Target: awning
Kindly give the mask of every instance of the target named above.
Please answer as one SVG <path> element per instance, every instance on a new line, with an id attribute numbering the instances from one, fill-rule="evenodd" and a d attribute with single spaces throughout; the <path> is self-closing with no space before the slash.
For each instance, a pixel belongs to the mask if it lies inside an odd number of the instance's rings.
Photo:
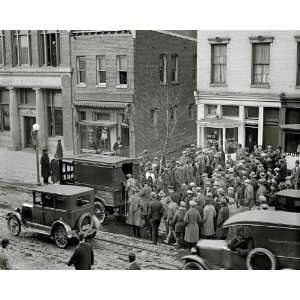
<path id="1" fill-rule="evenodd" d="M 115 102 L 97 101 L 92 101 L 78 100 L 74 102 L 76 107 L 77 106 L 91 107 L 98 108 L 109 108 L 124 109 L 127 107 L 128 103 L 120 102 Z"/>
<path id="2" fill-rule="evenodd" d="M 85 121 L 80 121 L 79 124 L 85 126 L 92 126 L 109 127 L 113 127 L 117 125 L 117 122 L 111 121 L 104 121 L 106 120 L 101 121 L 99 120 L 95 121 L 83 120 Z"/>
<path id="3" fill-rule="evenodd" d="M 279 126 L 283 129 L 297 130 L 300 130 L 300 124 L 284 124 Z"/>
<path id="4" fill-rule="evenodd" d="M 220 118 L 222 119 L 215 118 L 211 118 L 213 119 L 198 120 L 197 123 L 199 125 L 203 127 L 222 128 L 235 128 L 240 126 L 241 125 L 242 125 L 241 121 L 237 120 L 229 119 Z"/>

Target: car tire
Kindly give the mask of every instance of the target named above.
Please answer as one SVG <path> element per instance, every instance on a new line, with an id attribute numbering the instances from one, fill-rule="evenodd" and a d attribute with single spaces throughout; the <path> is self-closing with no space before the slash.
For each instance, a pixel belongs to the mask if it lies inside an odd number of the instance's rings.
<path id="1" fill-rule="evenodd" d="M 93 229 L 94 225 L 94 221 L 93 216 L 89 213 L 85 213 L 81 215 L 78 221 L 77 227 L 79 231 L 80 232 L 85 233 L 87 236 L 92 229 Z M 90 219 L 89 228 L 87 230 L 83 230 L 83 226 L 89 224 L 84 224 L 84 222 L 86 219 Z"/>
<path id="2" fill-rule="evenodd" d="M 246 266 L 248 270 L 255 270 L 255 269 L 252 263 L 253 258 L 257 255 L 262 255 L 266 257 L 269 261 L 270 267 L 268 270 L 275 270 L 276 268 L 276 259 L 272 252 L 264 248 L 253 248 L 248 254 L 246 258 Z"/>
<path id="3" fill-rule="evenodd" d="M 69 242 L 69 238 L 68 238 L 66 229 L 61 225 L 60 225 L 55 228 L 53 236 L 56 246 L 62 249 L 68 248 L 67 247 Z"/>
<path id="4" fill-rule="evenodd" d="M 89 239 L 92 239 L 96 237 L 97 231 L 94 232 L 86 237 Z"/>
<path id="5" fill-rule="evenodd" d="M 183 269 L 184 270 L 205 270 L 202 265 L 196 262 L 192 261 L 189 261 L 185 263 Z"/>
<path id="6" fill-rule="evenodd" d="M 95 201 L 94 208 L 94 213 L 95 215 L 98 219 L 100 224 L 103 224 L 106 218 L 107 214 L 106 208 L 105 207 L 103 203 L 99 201 Z"/>
<path id="7" fill-rule="evenodd" d="M 21 232 L 21 223 L 18 218 L 14 215 L 10 215 L 9 217 L 8 215 L 7 223 L 8 229 L 11 235 L 16 236 L 18 236 Z"/>

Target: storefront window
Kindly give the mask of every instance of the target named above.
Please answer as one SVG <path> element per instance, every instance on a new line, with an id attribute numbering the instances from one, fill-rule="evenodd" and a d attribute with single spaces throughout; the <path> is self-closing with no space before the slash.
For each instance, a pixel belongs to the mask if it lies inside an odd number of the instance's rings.
<path id="1" fill-rule="evenodd" d="M 225 105 L 227 106 L 222 106 L 223 116 L 234 117 L 239 117 L 239 106 L 229 106 Z"/>
<path id="2" fill-rule="evenodd" d="M 300 109 L 294 108 L 292 109 L 287 109 L 286 112 L 286 124 L 300 124 Z"/>
<path id="3" fill-rule="evenodd" d="M 218 148 L 220 147 L 218 146 L 222 146 L 222 129 L 218 128 L 214 128 L 206 127 L 208 128 L 204 128 L 205 140 L 206 147 L 210 147 L 214 146 Z"/>
<path id="4" fill-rule="evenodd" d="M 238 129 L 237 127 L 235 128 L 228 128 L 224 129 L 226 130 L 225 137 L 226 135 L 226 153 L 230 153 L 228 154 L 234 153 L 237 151 L 238 141 Z"/>
<path id="5" fill-rule="evenodd" d="M 296 132 L 286 132 L 285 135 L 285 151 L 288 153 L 292 153 L 299 152 L 300 144 L 300 133 Z"/>
<path id="6" fill-rule="evenodd" d="M 248 119 L 252 119 L 257 120 L 259 116 L 259 111 L 258 107 L 245 107 L 245 118 Z"/>
<path id="7" fill-rule="evenodd" d="M 217 112 L 217 105 L 207 105 L 207 115 L 210 116 L 215 116 Z"/>

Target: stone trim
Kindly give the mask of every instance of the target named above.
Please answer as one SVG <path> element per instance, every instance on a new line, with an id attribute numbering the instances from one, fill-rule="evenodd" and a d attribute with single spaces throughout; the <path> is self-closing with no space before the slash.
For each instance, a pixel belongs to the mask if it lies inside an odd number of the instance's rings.
<path id="1" fill-rule="evenodd" d="M 208 38 L 209 44 L 229 44 L 230 40 L 230 38 L 228 37 L 216 37 L 214 38 Z"/>
<path id="2" fill-rule="evenodd" d="M 272 43 L 274 39 L 274 37 L 270 36 L 256 36 L 252 37 L 249 37 L 250 42 L 253 43 Z"/>

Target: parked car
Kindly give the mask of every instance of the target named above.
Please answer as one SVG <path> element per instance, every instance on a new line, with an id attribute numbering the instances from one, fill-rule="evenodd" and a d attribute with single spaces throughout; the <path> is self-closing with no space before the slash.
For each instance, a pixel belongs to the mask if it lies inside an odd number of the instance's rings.
<path id="1" fill-rule="evenodd" d="M 282 210 L 292 212 L 296 212 L 300 213 L 300 190 L 292 189 L 284 189 L 286 190 L 279 191 L 276 195 L 274 206 L 275 206 L 275 210 Z"/>
<path id="2" fill-rule="evenodd" d="M 126 209 L 128 200 L 125 189 L 126 176 L 128 173 L 132 174 L 134 178 L 139 179 L 139 160 L 135 158 L 131 158 L 118 156 L 113 156 L 98 154 L 85 154 L 85 153 L 62 159 L 60 184 L 68 184 L 84 186 L 94 188 L 95 192 L 95 214 L 101 223 L 103 223 L 108 213 L 112 214 L 116 212 L 116 211 L 121 214 L 126 214 Z"/>
<path id="3" fill-rule="evenodd" d="M 66 248 L 70 239 L 78 237 L 79 232 L 83 232 L 88 237 L 93 238 L 96 234 L 100 224 L 94 213 L 94 190 L 90 188 L 70 185 L 66 186 L 62 185 L 49 185 L 45 186 L 37 187 L 32 190 L 33 203 L 25 203 L 19 208 L 7 214 L 7 223 L 10 233 L 16 237 L 20 234 L 22 229 L 26 231 L 48 235 L 53 239 L 56 245 L 60 248 Z"/>
<path id="4" fill-rule="evenodd" d="M 191 251 L 191 255 L 183 256 L 184 265 L 184 269 L 188 270 L 195 269 L 201 270 L 214 269 L 295 269 L 300 269 L 300 219 L 298 213 L 279 211 L 257 210 L 251 210 L 233 215 L 224 223 L 224 227 L 228 229 L 228 235 L 226 240 L 215 240 L 201 239 Z"/>

